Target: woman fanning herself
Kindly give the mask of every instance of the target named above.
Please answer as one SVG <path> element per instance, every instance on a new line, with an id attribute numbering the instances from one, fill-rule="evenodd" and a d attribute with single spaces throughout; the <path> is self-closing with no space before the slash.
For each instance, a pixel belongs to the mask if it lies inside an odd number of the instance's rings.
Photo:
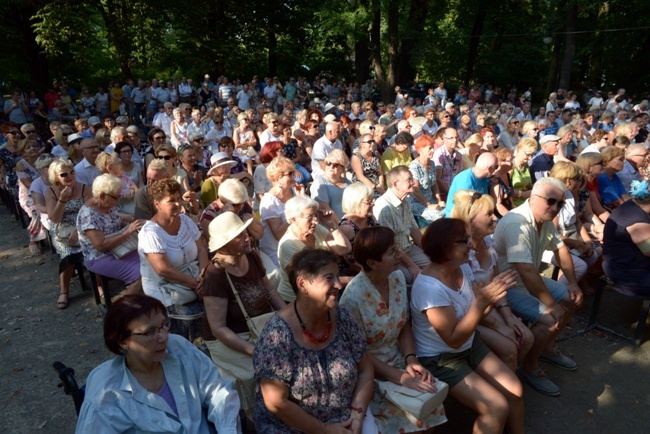
<path id="1" fill-rule="evenodd" d="M 473 275 L 468 265 L 471 238 L 468 234 L 465 222 L 458 219 L 442 219 L 434 222 L 428 227 L 422 239 L 422 250 L 429 256 L 431 263 L 423 269 L 414 282 L 411 295 L 412 324 L 416 350 L 420 363 L 438 378 L 448 383 L 450 395 L 478 414 L 473 432 L 501 434 L 506 426 L 512 434 L 524 433 L 524 418 L 523 389 L 516 375 L 494 354 L 483 343 L 475 331 L 481 320 L 488 314 L 495 303 L 505 298 L 506 290 L 515 285 L 515 273 L 511 271 L 500 274 L 488 285 L 476 288 L 472 292 Z"/>
<path id="2" fill-rule="evenodd" d="M 492 244 L 491 236 L 494 232 L 496 225 L 496 220 L 494 200 L 488 195 L 483 195 L 471 190 L 462 190 L 457 192 L 454 198 L 456 205 L 452 211 L 451 217 L 464 220 L 470 229 L 471 239 L 471 244 L 469 256 L 469 263 L 475 278 L 479 285 L 485 285 L 492 281 L 498 273 L 497 254 Z M 512 312 L 508 303 L 502 301 L 497 303 L 487 316 L 483 319 L 477 328 L 481 334 L 481 338 L 490 349 L 509 367 L 514 371 L 533 345 L 534 338 L 531 331 Z"/>
<path id="3" fill-rule="evenodd" d="M 332 433 L 378 433 L 367 407 L 373 393 L 373 370 L 371 361 L 366 352 L 367 344 L 354 319 L 344 308 L 338 306 L 339 292 L 342 288 L 338 275 L 338 257 L 327 250 L 306 250 L 296 253 L 288 267 L 288 275 L 297 299 L 268 321 L 254 352 L 255 378 L 259 385 L 255 407 L 255 425 L 258 432 L 268 434 L 281 434 L 305 432 Z"/>
<path id="4" fill-rule="evenodd" d="M 137 434 L 152 433 L 175 433 L 200 434 L 217 431 L 221 434 L 235 434 L 241 432 L 238 423 L 239 400 L 231 382 L 222 378 L 210 360 L 193 345 L 181 337 L 169 333 L 170 321 L 166 316 L 165 306 L 156 299 L 142 295 L 126 295 L 112 304 L 104 319 L 104 341 L 107 348 L 118 356 L 94 369 L 88 377 L 84 402 L 80 412 L 76 430 L 78 434 L 94 433 L 101 434 L 124 432 Z"/>
<path id="5" fill-rule="evenodd" d="M 386 227 L 372 227 L 360 231 L 356 238 L 354 256 L 364 269 L 348 285 L 341 299 L 341 305 L 347 309 L 357 321 L 365 335 L 376 379 L 392 382 L 418 391 L 436 392 L 435 380 L 428 370 L 421 366 L 416 355 L 411 327 L 406 284 L 403 274 L 398 269 L 401 253 L 399 246 L 395 244 L 393 231 Z M 383 398 L 379 390 L 375 390 L 374 398 L 369 406 L 381 433 L 397 433 L 420 432 L 424 429 L 430 432 L 434 426 L 445 422 L 444 409 L 441 405 L 426 420 L 420 421 Z"/>

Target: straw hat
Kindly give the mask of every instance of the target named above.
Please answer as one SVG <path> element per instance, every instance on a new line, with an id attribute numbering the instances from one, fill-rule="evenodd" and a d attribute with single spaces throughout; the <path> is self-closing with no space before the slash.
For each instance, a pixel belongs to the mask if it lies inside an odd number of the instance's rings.
<path id="1" fill-rule="evenodd" d="M 221 214 L 215 218 L 210 222 L 208 230 L 210 238 L 209 243 L 209 248 L 210 252 L 214 252 L 226 245 L 235 238 L 251 224 L 252 218 L 244 222 L 234 213 L 229 211 Z"/>

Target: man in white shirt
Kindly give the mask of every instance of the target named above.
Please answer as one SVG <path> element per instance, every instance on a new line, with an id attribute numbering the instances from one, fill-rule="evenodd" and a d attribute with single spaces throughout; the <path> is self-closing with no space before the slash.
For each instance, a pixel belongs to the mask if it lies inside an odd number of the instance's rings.
<path id="1" fill-rule="evenodd" d="M 243 111 L 250 109 L 250 104 L 251 92 L 249 92 L 249 86 L 246 82 L 241 90 L 237 93 L 236 98 L 238 103 L 238 107 Z"/>
<path id="2" fill-rule="evenodd" d="M 80 144 L 80 149 L 85 158 L 74 167 L 77 181 L 86 185 L 92 188 L 93 181 L 101 174 L 95 165 L 95 161 L 100 152 L 98 143 L 93 139 L 83 139 Z"/>
<path id="3" fill-rule="evenodd" d="M 190 103 L 190 102 L 192 91 L 191 85 L 188 82 L 186 77 L 182 77 L 181 82 L 178 86 L 178 90 L 180 101 L 184 103 Z"/>
<path id="4" fill-rule="evenodd" d="M 129 137 L 125 127 L 117 126 L 112 129 L 110 134 L 111 142 L 104 150 L 104 152 L 109 153 L 114 153 L 116 144 L 123 141 L 128 141 Z"/>
<path id="5" fill-rule="evenodd" d="M 524 120 L 528 121 L 532 121 L 532 116 L 530 112 L 531 108 L 531 104 L 527 102 L 523 104 L 521 108 L 521 112 L 517 115 L 517 119 L 523 124 Z"/>
<path id="6" fill-rule="evenodd" d="M 312 149 L 312 175 L 314 179 L 318 176 L 324 174 L 324 161 L 327 156 L 332 150 L 336 149 L 343 150 L 342 145 L 339 139 L 338 141 L 339 129 L 340 124 L 337 122 L 330 122 L 326 124 L 325 133 L 322 137 L 315 142 Z"/>
<path id="7" fill-rule="evenodd" d="M 444 87 L 444 82 L 440 82 L 437 87 L 434 91 L 434 95 L 441 105 L 445 104 L 448 96 L 447 91 Z"/>
<path id="8" fill-rule="evenodd" d="M 173 105 L 169 102 L 164 102 L 164 112 L 158 113 L 154 116 L 153 125 L 157 127 L 162 129 L 169 138 L 171 136 L 170 123 L 174 120 L 173 113 Z"/>
<path id="9" fill-rule="evenodd" d="M 224 76 L 222 83 L 219 88 L 219 95 L 220 103 L 222 107 L 225 106 L 229 98 L 231 98 L 233 91 L 232 85 L 228 83 L 228 78 Z"/>

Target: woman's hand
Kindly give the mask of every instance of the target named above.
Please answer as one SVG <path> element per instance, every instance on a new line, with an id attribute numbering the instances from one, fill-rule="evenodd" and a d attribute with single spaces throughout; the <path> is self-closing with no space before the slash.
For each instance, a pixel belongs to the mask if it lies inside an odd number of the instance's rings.
<path id="1" fill-rule="evenodd" d="M 513 270 L 509 270 L 498 275 L 494 279 L 490 284 L 479 288 L 475 291 L 478 302 L 483 304 L 484 309 L 494 304 L 498 300 L 505 296 L 507 290 L 515 285 L 517 272 Z"/>
<path id="2" fill-rule="evenodd" d="M 76 228 L 70 233 L 67 244 L 69 246 L 78 246 L 79 244 L 78 232 Z"/>
<path id="3" fill-rule="evenodd" d="M 73 191 L 69 186 L 65 186 L 62 190 L 60 194 L 60 200 L 66 202 L 64 201 L 68 201 L 72 195 Z"/>
<path id="4" fill-rule="evenodd" d="M 294 190 L 297 196 L 304 196 L 306 193 L 304 186 L 301 184 L 295 183 L 294 186 Z"/>
<path id="5" fill-rule="evenodd" d="M 425 368 L 417 362 L 407 365 L 406 369 L 408 374 L 412 376 L 421 376 L 422 381 L 427 382 L 432 384 L 435 391 L 434 379 L 433 375 Z"/>
<path id="6" fill-rule="evenodd" d="M 516 331 L 512 328 L 505 324 L 500 321 L 496 321 L 493 327 L 493 329 L 503 336 L 511 340 L 518 348 L 519 346 Z"/>
<path id="7" fill-rule="evenodd" d="M 352 433 L 352 431 L 346 428 L 343 423 L 335 423 L 331 423 L 329 424 L 325 424 L 325 427 L 324 434 L 347 434 Z M 344 422 L 345 424 L 346 423 L 351 419 L 348 419 L 348 421 Z"/>
<path id="8" fill-rule="evenodd" d="M 129 188 L 124 192 L 123 196 L 126 200 L 130 200 L 134 197 L 135 191 L 133 188 Z"/>
<path id="9" fill-rule="evenodd" d="M 435 393 L 437 390 L 433 381 L 433 377 L 428 370 L 427 370 L 418 363 L 414 363 L 407 366 L 407 371 L 400 377 L 400 384 L 405 387 L 421 392 Z"/>
<path id="10" fill-rule="evenodd" d="M 347 420 L 342 423 L 342 427 L 348 429 L 348 431 L 341 431 L 344 432 L 350 432 L 354 434 L 360 434 L 363 425 L 364 415 L 354 410 L 353 409 L 350 416 Z"/>
<path id="11" fill-rule="evenodd" d="M 138 219 L 130 223 L 127 230 L 128 233 L 131 234 L 135 232 L 139 232 L 143 225 L 145 224 L 146 220 L 142 219 Z"/>

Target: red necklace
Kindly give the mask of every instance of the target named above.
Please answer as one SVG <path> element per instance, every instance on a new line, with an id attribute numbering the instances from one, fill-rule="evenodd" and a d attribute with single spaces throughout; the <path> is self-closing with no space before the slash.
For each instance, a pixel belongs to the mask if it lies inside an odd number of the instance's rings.
<path id="1" fill-rule="evenodd" d="M 332 327 L 330 313 L 328 310 L 328 315 L 324 333 L 320 337 L 316 337 L 307 329 L 298 312 L 297 308 L 297 304 L 298 303 L 294 302 L 294 310 L 301 326 L 302 331 L 305 336 L 310 342 L 315 343 L 321 343 L 325 341 L 329 338 Z"/>

